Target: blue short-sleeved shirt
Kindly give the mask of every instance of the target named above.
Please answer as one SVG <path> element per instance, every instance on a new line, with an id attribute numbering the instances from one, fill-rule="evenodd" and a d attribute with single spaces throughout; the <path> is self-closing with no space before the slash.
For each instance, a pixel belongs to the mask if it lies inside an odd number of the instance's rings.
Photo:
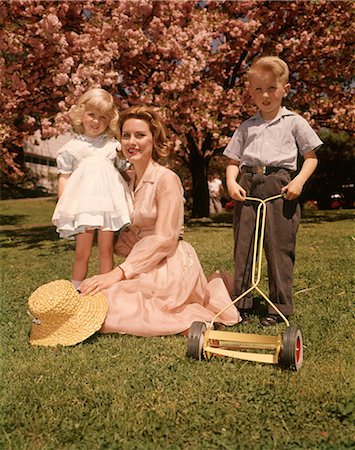
<path id="1" fill-rule="evenodd" d="M 239 161 L 239 166 L 270 166 L 281 167 L 293 171 L 297 169 L 297 158 L 299 153 L 303 156 L 311 150 L 316 150 L 323 143 L 316 133 L 305 119 L 299 115 L 283 107 L 278 115 L 272 121 L 265 121 L 259 113 L 244 121 L 234 133 L 223 154 L 234 160 Z"/>

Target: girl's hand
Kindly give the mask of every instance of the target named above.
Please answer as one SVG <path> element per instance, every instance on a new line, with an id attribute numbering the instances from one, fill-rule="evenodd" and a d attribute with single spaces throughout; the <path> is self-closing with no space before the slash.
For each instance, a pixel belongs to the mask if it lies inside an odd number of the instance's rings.
<path id="1" fill-rule="evenodd" d="M 105 274 L 96 275 L 92 277 L 85 279 L 80 285 L 79 289 L 82 295 L 94 295 L 101 291 L 101 290 L 106 289 L 110 287 L 116 283 L 124 279 L 124 274 L 121 268 L 118 267 Z"/>

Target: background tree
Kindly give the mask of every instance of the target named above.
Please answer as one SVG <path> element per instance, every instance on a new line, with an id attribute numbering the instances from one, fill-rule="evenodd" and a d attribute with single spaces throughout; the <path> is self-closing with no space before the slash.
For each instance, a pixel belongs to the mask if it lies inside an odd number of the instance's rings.
<path id="1" fill-rule="evenodd" d="M 354 140 L 352 136 L 344 132 L 337 132 L 322 130 L 320 136 L 324 143 L 319 156 L 319 166 L 314 174 L 306 185 L 303 195 L 305 199 L 312 199 L 316 200 L 320 209 L 329 209 L 331 205 L 331 196 L 335 194 L 339 194 L 343 196 L 343 207 L 351 208 L 355 208 L 354 171 L 355 166 L 354 161 Z"/>
<path id="2" fill-rule="evenodd" d="M 196 217 L 208 216 L 207 172 L 211 159 L 220 154 L 232 133 L 242 120 L 254 112 L 244 89 L 244 76 L 253 59 L 263 54 L 277 54 L 290 64 L 292 89 L 289 99 L 291 107 L 319 126 L 353 130 L 353 112 L 351 108 L 353 7 L 352 2 L 267 2 L 197 1 L 175 2 L 144 0 L 132 1 L 126 0 L 97 2 L 13 0 L 0 2 L 1 100 L 1 170 L 8 175 L 2 179 L 8 184 L 21 176 L 22 141 L 40 127 L 44 138 L 69 130 L 67 110 L 88 87 L 100 86 L 115 94 L 119 108 L 143 102 L 157 106 L 166 118 L 174 148 L 174 168 L 182 173 L 188 168 L 191 174 L 192 214 Z"/>

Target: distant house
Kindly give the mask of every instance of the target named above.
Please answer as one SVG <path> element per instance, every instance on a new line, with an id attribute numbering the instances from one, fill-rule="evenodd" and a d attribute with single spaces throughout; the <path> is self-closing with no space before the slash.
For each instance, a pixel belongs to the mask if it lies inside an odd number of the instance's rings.
<path id="1" fill-rule="evenodd" d="M 57 183 L 56 158 L 58 150 L 74 136 L 71 134 L 67 134 L 45 140 L 39 138 L 37 133 L 27 140 L 24 146 L 25 165 L 37 179 L 37 187 L 44 189 L 49 193 L 56 193 L 57 187 Z"/>

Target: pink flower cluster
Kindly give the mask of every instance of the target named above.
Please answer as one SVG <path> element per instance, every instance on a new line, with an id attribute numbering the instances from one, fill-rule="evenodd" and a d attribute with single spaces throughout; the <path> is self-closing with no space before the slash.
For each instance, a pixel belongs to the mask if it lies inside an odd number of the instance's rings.
<path id="1" fill-rule="evenodd" d="M 67 111 L 81 94 L 90 87 L 100 86 L 115 94 L 119 107 L 142 102 L 154 104 L 164 113 L 177 151 L 188 151 L 193 144 L 203 154 L 208 146 L 209 155 L 225 144 L 232 131 L 246 116 L 254 111 L 245 87 L 245 74 L 254 58 L 263 54 L 276 54 L 288 61 L 291 71 L 292 101 L 294 109 L 305 112 L 307 118 L 322 126 L 353 129 L 354 123 L 351 94 L 353 75 L 351 61 L 353 57 L 349 42 L 352 24 L 350 4 L 346 1 L 340 9 L 336 2 L 283 2 L 281 15 L 279 2 L 217 2 L 127 0 L 98 2 L 94 0 L 79 2 L 65 0 L 58 2 L 42 2 L 35 0 L 18 0 L 0 3 L 0 11 L 3 27 L 0 32 L 0 102 L 2 106 L 1 144 L 9 153 L 14 144 L 20 145 L 27 136 L 40 129 L 44 138 L 69 130 Z"/>

